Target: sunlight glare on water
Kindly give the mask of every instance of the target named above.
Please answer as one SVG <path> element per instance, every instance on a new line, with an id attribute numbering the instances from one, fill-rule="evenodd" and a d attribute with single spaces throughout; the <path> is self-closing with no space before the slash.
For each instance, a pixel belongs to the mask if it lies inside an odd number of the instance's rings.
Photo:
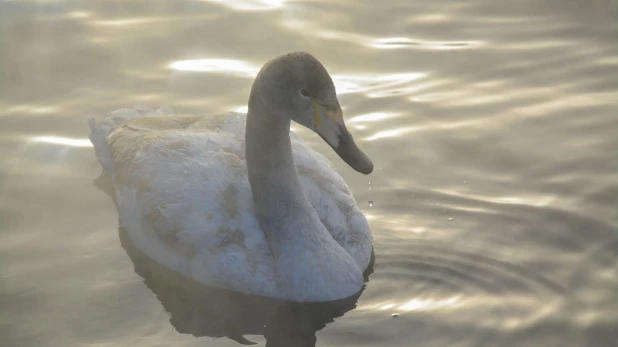
<path id="1" fill-rule="evenodd" d="M 233 10 L 238 11 L 254 11 L 271 10 L 275 10 L 280 8 L 284 5 L 285 1 L 283 0 L 199 0 L 202 1 L 217 3 L 226 6 Z"/>
<path id="2" fill-rule="evenodd" d="M 199 59 L 195 60 L 176 61 L 168 66 L 174 70 L 185 71 L 209 72 L 228 73 L 237 73 L 241 76 L 246 77 L 255 77 L 259 71 L 259 67 L 253 66 L 241 61 L 226 59 Z"/>
<path id="3" fill-rule="evenodd" d="M 50 136 L 38 136 L 31 139 L 33 142 L 40 143 L 54 144 L 63 145 L 74 147 L 93 147 L 89 139 L 79 139 L 62 137 Z"/>
<path id="4" fill-rule="evenodd" d="M 69 0 L 65 1 L 0 1 L 0 308 L 0 346 L 35 347 L 165 345 L 185 347 L 257 345 L 262 346 L 330 346 L 345 347 L 518 346 L 611 347 L 618 341 L 618 234 L 617 105 L 618 31 L 615 2 L 594 0 L 584 3 L 558 1 L 364 1 L 228 0 L 144 1 Z M 162 115 L 174 113 L 210 115 L 228 111 L 246 112 L 251 83 L 266 61 L 293 50 L 313 53 L 331 73 L 349 132 L 375 165 L 370 177 L 355 172 L 317 135 L 297 123 L 291 127 L 312 148 L 327 158 L 341 175 L 372 228 L 375 260 L 362 293 L 343 302 L 320 304 L 278 302 L 196 285 L 141 254 L 120 224 L 111 174 L 103 172 L 90 142 L 88 119 L 122 108 L 156 109 L 167 104 Z"/>

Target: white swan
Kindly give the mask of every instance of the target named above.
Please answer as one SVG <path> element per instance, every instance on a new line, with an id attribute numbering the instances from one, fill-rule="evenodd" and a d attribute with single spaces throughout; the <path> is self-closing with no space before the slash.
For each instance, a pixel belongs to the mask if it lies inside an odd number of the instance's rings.
<path id="1" fill-rule="evenodd" d="M 90 137 L 100 163 L 112 176 L 121 223 L 138 249 L 160 264 L 202 283 L 245 293 L 303 302 L 329 301 L 355 295 L 363 286 L 362 273 L 369 264 L 372 248 L 372 236 L 367 222 L 344 181 L 325 157 L 308 148 L 289 128 L 293 120 L 316 132 L 354 169 L 367 175 L 373 168 L 371 161 L 355 144 L 344 124 L 332 79 L 320 62 L 310 54 L 299 52 L 278 57 L 265 64 L 253 83 L 247 115 L 232 113 L 213 116 L 175 115 L 168 110 L 122 109 L 90 120 Z"/>

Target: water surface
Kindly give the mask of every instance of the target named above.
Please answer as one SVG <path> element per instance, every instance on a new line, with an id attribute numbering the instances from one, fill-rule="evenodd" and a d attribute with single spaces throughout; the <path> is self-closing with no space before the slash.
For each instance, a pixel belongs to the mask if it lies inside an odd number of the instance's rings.
<path id="1" fill-rule="evenodd" d="M 618 6 L 612 1 L 434 1 L 430 2 L 388 1 L 55 1 L 0 1 L 0 346 L 236 346 L 250 341 L 271 346 L 615 346 L 618 340 L 618 113 Z M 349 184 L 372 226 L 375 240 L 375 268 L 361 297 L 331 305 L 301 305 L 252 299 L 217 290 L 192 287 L 139 257 L 119 229 L 117 212 L 87 138 L 87 119 L 93 115 L 142 103 L 156 107 L 167 104 L 178 112 L 214 113 L 245 108 L 254 73 L 272 56 L 301 49 L 318 56 L 334 77 L 349 128 L 377 166 L 372 176 L 361 176 L 349 168 L 315 135 L 298 130 L 310 145 L 330 158 Z"/>

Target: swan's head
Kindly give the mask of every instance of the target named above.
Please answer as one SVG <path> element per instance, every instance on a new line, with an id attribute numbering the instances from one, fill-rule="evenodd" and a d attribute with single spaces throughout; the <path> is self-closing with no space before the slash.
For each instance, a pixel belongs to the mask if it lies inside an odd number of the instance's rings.
<path id="1" fill-rule="evenodd" d="M 260 72 L 256 81 L 259 85 L 261 102 L 279 117 L 287 117 L 319 134 L 335 151 L 344 161 L 354 169 L 365 174 L 371 173 L 373 169 L 373 162 L 357 146 L 352 136 L 345 125 L 333 82 L 325 67 L 313 56 L 304 52 L 294 52 L 274 59 L 267 63 Z"/>

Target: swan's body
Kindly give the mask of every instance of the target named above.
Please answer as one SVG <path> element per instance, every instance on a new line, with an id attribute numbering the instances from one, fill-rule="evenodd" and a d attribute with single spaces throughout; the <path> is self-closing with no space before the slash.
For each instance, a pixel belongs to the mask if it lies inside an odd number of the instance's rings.
<path id="1" fill-rule="evenodd" d="M 298 301 L 323 301 L 339 299 L 355 294 L 362 286 L 362 273 L 369 264 L 373 239 L 368 224 L 344 181 L 325 157 L 308 148 L 289 128 L 290 120 L 268 115 L 268 109 L 256 96 L 257 88 L 254 83 L 248 114 L 230 113 L 215 116 L 175 115 L 170 112 L 129 109 L 123 109 L 92 119 L 90 137 L 101 165 L 112 174 L 121 223 L 136 246 L 150 258 L 175 271 L 205 284 L 246 293 Z"/>

